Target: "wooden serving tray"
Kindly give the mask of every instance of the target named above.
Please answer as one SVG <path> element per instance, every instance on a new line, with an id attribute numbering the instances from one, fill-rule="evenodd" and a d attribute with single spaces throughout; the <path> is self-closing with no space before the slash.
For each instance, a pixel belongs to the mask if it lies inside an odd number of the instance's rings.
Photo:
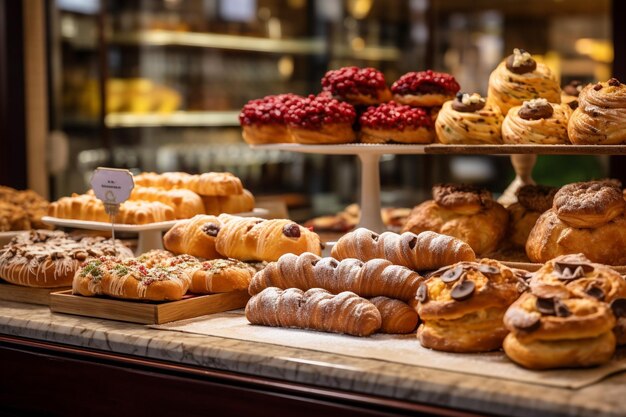
<path id="1" fill-rule="evenodd" d="M 27 287 L 13 284 L 0 280 L 0 300 L 48 306 L 50 303 L 50 295 L 55 292 L 67 290 L 70 288 L 68 287 L 46 288 Z"/>
<path id="2" fill-rule="evenodd" d="M 163 302 L 148 302 L 129 300 L 122 300 L 104 297 L 88 297 L 72 294 L 71 290 L 56 292 L 50 295 L 50 308 L 52 312 L 72 314 L 145 324 L 158 324 L 236 309 L 244 307 L 250 297 L 246 290 L 225 293 L 205 295 L 186 295 L 182 300 Z"/>

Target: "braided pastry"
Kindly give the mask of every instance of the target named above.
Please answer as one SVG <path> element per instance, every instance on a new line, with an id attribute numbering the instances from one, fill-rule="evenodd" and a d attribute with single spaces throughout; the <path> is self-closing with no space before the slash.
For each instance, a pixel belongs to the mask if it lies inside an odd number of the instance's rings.
<path id="1" fill-rule="evenodd" d="M 248 303 L 245 310 L 246 317 L 250 323 L 268 326 L 310 329 L 328 332 L 349 334 L 356 336 L 368 336 L 380 329 L 381 325 L 381 316 L 375 305 L 351 292 L 344 292 L 334 295 L 320 288 L 314 288 L 304 292 L 295 288 L 284 290 L 276 288 L 267 288 L 262 292 L 252 297 Z"/>
<path id="2" fill-rule="evenodd" d="M 394 265 L 389 261 L 382 259 L 373 259 L 364 263 L 356 259 L 346 259 L 339 261 L 330 257 L 323 258 L 311 253 L 304 253 L 298 256 L 289 253 L 280 257 L 279 261 L 270 263 L 262 270 L 255 274 L 249 286 L 249 294 L 254 295 L 269 287 L 288 288 L 294 287 L 304 290 L 312 288 L 322 288 L 336 294 L 343 291 L 351 291 L 363 297 L 370 297 L 383 296 L 400 299 L 408 302 L 414 298 L 418 288 L 423 279 L 419 274 L 407 268 L 398 265 Z"/>
<path id="3" fill-rule="evenodd" d="M 462 261 L 475 261 L 475 253 L 468 244 L 456 238 L 429 231 L 425 231 L 417 235 L 410 232 L 399 234 L 391 232 L 385 232 L 379 235 L 365 228 L 360 228 L 341 237 L 332 250 L 331 255 L 337 259 L 355 258 L 364 261 L 379 258 L 386 259 L 394 264 L 404 266 L 414 270 L 430 270 Z"/>

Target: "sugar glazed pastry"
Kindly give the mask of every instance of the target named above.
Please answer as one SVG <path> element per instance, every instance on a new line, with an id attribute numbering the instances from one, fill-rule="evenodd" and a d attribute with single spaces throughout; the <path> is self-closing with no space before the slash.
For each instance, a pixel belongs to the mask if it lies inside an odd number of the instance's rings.
<path id="1" fill-rule="evenodd" d="M 352 105 L 329 97 L 309 95 L 308 97 L 300 100 L 289 108 L 285 119 L 295 142 L 303 144 L 329 144 L 350 143 L 356 141 L 356 135 L 352 127 L 356 118 L 356 111 Z"/>
<path id="2" fill-rule="evenodd" d="M 245 141 L 250 144 L 288 143 L 293 142 L 292 137 L 288 130 L 285 120 L 285 116 L 290 106 L 303 97 L 292 94 L 280 94 L 249 101 L 242 109 L 239 115 L 239 121 L 242 127 L 242 134 Z"/>
<path id="3" fill-rule="evenodd" d="M 52 288 L 70 286 L 75 273 L 82 263 L 89 259 L 105 256 L 133 257 L 132 252 L 118 241 L 114 244 L 109 240 L 99 237 L 73 238 L 63 232 L 57 231 L 37 230 L 25 235 L 14 238 L 10 243 L 0 250 L 0 277 L 9 283 L 31 287 Z"/>
<path id="4" fill-rule="evenodd" d="M 622 265 L 626 263 L 626 219 L 624 215 L 625 203 L 620 186 L 614 182 L 606 181 L 591 181 L 569 184 L 561 188 L 555 195 L 552 208 L 540 216 L 530 233 L 526 245 L 526 253 L 532 262 L 545 262 L 560 255 L 575 253 L 582 253 L 594 262 L 612 265 Z"/>
<path id="5" fill-rule="evenodd" d="M 163 239 L 164 248 L 176 254 L 186 254 L 208 259 L 224 258 L 217 251 L 215 247 L 216 238 L 222 226 L 222 222 L 217 217 L 210 215 L 197 215 L 190 219 L 178 221 L 164 236 Z"/>
<path id="6" fill-rule="evenodd" d="M 562 89 L 561 96 L 561 103 L 569 106 L 573 111 L 579 106 L 578 99 L 579 95 L 585 85 L 578 80 L 573 80 Z"/>
<path id="7" fill-rule="evenodd" d="M 317 287 L 304 292 L 296 288 L 282 289 L 271 287 L 252 297 L 246 306 L 245 313 L 247 320 L 253 324 L 278 327 L 297 328 L 347 334 L 355 336 L 368 336 L 376 332 L 380 329 L 382 321 L 380 313 L 376 307 L 371 302 L 350 292 L 345 292 L 335 295 Z"/>
<path id="8" fill-rule="evenodd" d="M 484 352 L 499 349 L 507 333 L 502 322 L 505 311 L 519 296 L 521 291 L 525 289 L 525 283 L 509 268 L 494 260 L 484 259 L 479 262 L 461 262 L 435 271 L 417 290 L 417 310 L 422 323 L 416 332 L 422 346 L 433 349 L 451 352 Z"/>
<path id="9" fill-rule="evenodd" d="M 563 104 L 553 104 L 542 98 L 524 101 L 523 106 L 515 106 L 510 109 L 502 124 L 502 138 L 504 143 L 511 144 L 521 144 L 525 143 L 538 144 L 569 144 L 567 128 L 569 118 L 572 112 L 571 108 L 567 105 Z"/>
<path id="10" fill-rule="evenodd" d="M 532 229 L 541 215 L 552 207 L 554 196 L 559 188 L 539 185 L 524 185 L 518 189 L 516 193 L 518 202 L 507 207 L 509 214 L 510 222 L 508 235 L 509 241 L 514 247 L 521 248 L 525 248 L 528 237 Z"/>
<path id="11" fill-rule="evenodd" d="M 617 322 L 613 330 L 617 340 L 618 345 L 626 344 L 626 298 L 626 280 L 617 272 L 608 266 L 592 262 L 582 254 L 573 254 L 560 256 L 548 262 L 534 274 L 530 282 L 530 287 L 537 296 L 545 298 L 557 298 L 565 292 L 564 288 L 578 296 L 585 297 L 591 297 L 609 304 Z"/>
<path id="12" fill-rule="evenodd" d="M 446 235 L 452 236 L 467 243 L 479 257 L 498 249 L 500 243 L 505 236 L 508 225 L 508 214 L 505 208 L 493 200 L 489 191 L 475 186 L 452 184 L 441 184 L 433 187 L 433 200 L 426 201 L 414 208 L 405 225 L 402 232 L 412 232 L 416 234 L 429 230 Z"/>
<path id="13" fill-rule="evenodd" d="M 342 101 L 346 101 L 355 106 L 373 105 L 389 101 L 391 98 L 391 92 L 387 86 L 383 73 L 373 68 L 360 68 L 353 66 L 328 71 L 321 81 L 323 91 L 330 93 L 332 97 Z"/>
<path id="14" fill-rule="evenodd" d="M 486 100 L 476 93 L 468 94 L 458 92 L 455 99 L 445 102 L 437 116 L 435 127 L 439 142 L 446 144 L 497 144 L 502 142 L 501 136 L 502 114 L 498 106 L 486 103 Z"/>
<path id="15" fill-rule="evenodd" d="M 241 194 L 235 194 L 224 196 L 201 196 L 201 199 L 204 205 L 204 214 L 213 215 L 218 215 L 223 213 L 227 213 L 231 214 L 253 212 L 255 205 L 255 199 L 252 193 L 245 188 Z"/>
<path id="16" fill-rule="evenodd" d="M 333 246 L 331 254 L 334 258 L 339 259 L 355 258 L 365 262 L 374 259 L 386 259 L 396 265 L 401 265 L 414 270 L 432 270 L 461 261 L 475 261 L 475 253 L 469 245 L 461 240 L 453 237 L 429 231 L 422 232 L 418 235 L 410 232 L 399 234 L 388 232 L 377 234 L 365 228 L 359 228 L 354 231 L 346 234 Z"/>
<path id="17" fill-rule="evenodd" d="M 512 54 L 499 64 L 489 77 L 488 96 L 488 102 L 497 105 L 505 116 L 512 107 L 520 105 L 525 101 L 537 98 L 545 98 L 551 103 L 561 103 L 560 88 L 555 76 L 546 65 L 536 62 L 527 51 L 515 48 Z"/>
<path id="18" fill-rule="evenodd" d="M 454 98 L 460 87 L 454 77 L 448 74 L 428 70 L 420 72 L 409 72 L 398 79 L 391 87 L 393 98 L 398 103 L 412 106 L 423 107 L 441 107 L 445 102 Z"/>
<path id="19" fill-rule="evenodd" d="M 430 116 L 424 109 L 396 103 L 392 101 L 375 107 L 371 106 L 360 117 L 360 124 L 361 128 L 360 139 L 362 143 L 431 143 L 434 139 L 434 134 L 433 123 Z"/>
<path id="20" fill-rule="evenodd" d="M 582 145 L 613 145 L 626 143 L 626 86 L 614 77 L 606 82 L 591 84 L 583 88 L 579 96 L 579 105 L 570 118 L 568 129 L 569 136 L 572 143 Z"/>

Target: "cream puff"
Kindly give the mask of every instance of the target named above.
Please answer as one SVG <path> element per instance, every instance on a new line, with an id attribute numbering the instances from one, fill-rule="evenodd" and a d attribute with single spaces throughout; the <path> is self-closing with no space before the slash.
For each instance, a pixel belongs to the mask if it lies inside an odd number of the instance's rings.
<path id="1" fill-rule="evenodd" d="M 355 106 L 368 105 L 373 105 L 389 101 L 391 98 L 391 93 L 386 83 L 383 73 L 373 68 L 360 68 L 353 66 L 328 71 L 321 81 L 322 87 L 324 92 L 329 92 L 333 98 L 348 102 Z"/>
<path id="2" fill-rule="evenodd" d="M 567 129 L 568 120 L 572 112 L 571 108 L 567 105 L 563 104 L 553 104 L 542 98 L 524 101 L 523 106 L 515 106 L 510 109 L 502 124 L 502 138 L 504 143 L 513 144 L 521 144 L 525 143 L 540 144 L 569 144 Z"/>
<path id="3" fill-rule="evenodd" d="M 356 141 L 356 136 L 352 127 L 356 117 L 356 111 L 352 105 L 329 97 L 309 95 L 308 97 L 298 101 L 288 109 L 285 119 L 295 142 L 303 144 L 329 144 L 350 143 Z"/>
<path id="4" fill-rule="evenodd" d="M 430 115 L 422 108 L 399 104 L 392 101 L 375 107 L 371 106 L 362 114 L 359 120 L 361 128 L 361 142 L 366 143 L 431 143 L 434 139 L 434 133 L 433 124 Z"/>
<path id="5" fill-rule="evenodd" d="M 499 107 L 492 104 L 487 104 L 485 99 L 476 93 L 472 94 L 457 93 L 456 99 L 445 102 L 437 116 L 435 127 L 439 142 L 446 144 L 497 144 L 502 142 L 501 135 L 501 128 L 503 117 Z"/>
<path id="6" fill-rule="evenodd" d="M 520 105 L 525 101 L 537 98 L 544 98 L 553 103 L 560 103 L 560 88 L 556 78 L 547 66 L 534 60 L 528 52 L 516 48 L 512 54 L 499 64 L 489 77 L 488 94 L 488 102 L 497 105 L 505 116 L 512 107 Z"/>
<path id="7" fill-rule="evenodd" d="M 440 107 L 445 102 L 454 98 L 460 87 L 454 77 L 445 73 L 434 72 L 430 70 L 419 72 L 409 72 L 393 83 L 391 90 L 394 100 L 399 103 L 419 107 Z"/>

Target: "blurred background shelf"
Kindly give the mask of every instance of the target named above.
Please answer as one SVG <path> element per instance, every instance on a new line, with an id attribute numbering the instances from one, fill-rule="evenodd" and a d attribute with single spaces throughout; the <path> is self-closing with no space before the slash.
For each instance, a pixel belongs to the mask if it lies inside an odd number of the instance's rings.
<path id="1" fill-rule="evenodd" d="M 146 114 L 124 113 L 110 113 L 105 116 L 105 125 L 110 128 L 154 127 L 226 127 L 239 126 L 238 116 L 240 111 L 180 111 L 168 114 Z"/>

